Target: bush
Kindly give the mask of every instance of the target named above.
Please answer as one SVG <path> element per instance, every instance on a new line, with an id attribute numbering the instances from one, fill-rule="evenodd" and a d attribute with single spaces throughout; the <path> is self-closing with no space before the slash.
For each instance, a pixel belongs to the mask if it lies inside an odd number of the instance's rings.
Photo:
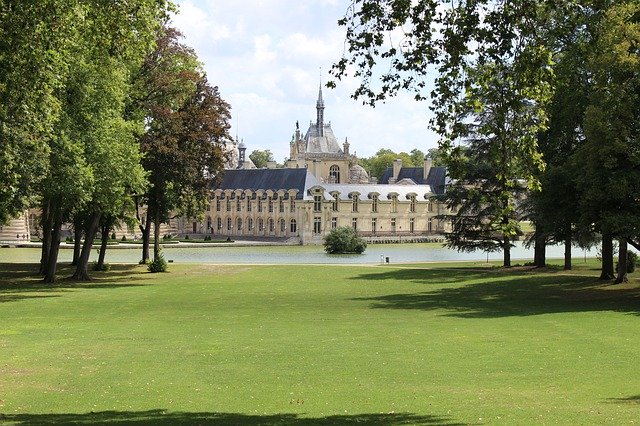
<path id="1" fill-rule="evenodd" d="M 93 264 L 93 270 L 96 271 L 109 271 L 111 268 L 110 264 L 106 263 L 103 263 L 100 267 L 97 261 L 94 261 Z"/>
<path id="2" fill-rule="evenodd" d="M 153 273 L 162 272 L 166 272 L 167 270 L 167 263 L 161 253 L 148 265 L 148 268 L 149 272 Z"/>
<path id="3" fill-rule="evenodd" d="M 208 235 L 204 237 L 204 241 L 211 241 L 211 236 Z"/>
<path id="4" fill-rule="evenodd" d="M 339 227 L 332 230 L 324 239 L 324 250 L 328 253 L 332 254 L 349 253 L 356 253 L 360 254 L 365 251 L 367 244 L 362 238 L 358 236 L 356 231 L 350 227 Z"/>
<path id="5" fill-rule="evenodd" d="M 121 239 L 122 242 L 127 241 L 127 239 L 125 235 L 123 235 Z"/>
<path id="6" fill-rule="evenodd" d="M 185 235 L 184 239 L 187 240 L 189 240 L 190 239 L 188 234 L 186 235 Z"/>
<path id="7" fill-rule="evenodd" d="M 111 235 L 111 239 L 114 240 L 116 239 L 116 234 L 114 231 Z"/>
<path id="8" fill-rule="evenodd" d="M 172 240 L 173 236 L 170 234 L 165 234 L 162 239 L 165 240 Z"/>

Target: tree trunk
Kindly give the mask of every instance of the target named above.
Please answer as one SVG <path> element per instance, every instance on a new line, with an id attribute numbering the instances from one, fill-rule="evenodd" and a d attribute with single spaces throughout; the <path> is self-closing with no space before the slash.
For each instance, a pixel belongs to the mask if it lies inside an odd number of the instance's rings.
<path id="1" fill-rule="evenodd" d="M 602 233 L 602 247 L 601 251 L 602 259 L 602 264 L 600 280 L 609 280 L 614 278 L 613 246 L 613 239 L 610 233 Z"/>
<path id="2" fill-rule="evenodd" d="M 88 274 L 88 263 L 92 246 L 97 230 L 101 215 L 100 213 L 92 213 L 88 219 L 85 232 L 85 239 L 75 272 L 71 278 L 82 281 L 88 281 L 91 279 Z"/>
<path id="3" fill-rule="evenodd" d="M 97 265 L 97 270 L 103 270 L 106 251 L 109 238 L 110 227 L 107 225 L 103 225 L 101 231 L 101 243 L 99 255 Z"/>
<path id="4" fill-rule="evenodd" d="M 627 272 L 627 261 L 628 245 L 626 239 L 620 237 L 619 242 L 619 250 L 618 265 L 617 272 L 618 274 L 613 284 L 619 284 L 628 281 Z"/>
<path id="5" fill-rule="evenodd" d="M 73 260 L 71 264 L 73 266 L 77 265 L 80 254 L 81 247 L 82 231 L 82 221 L 75 221 L 74 230 L 74 243 L 73 256 Z"/>
<path id="6" fill-rule="evenodd" d="M 546 237 L 542 234 L 536 232 L 535 236 L 534 247 L 534 263 L 536 267 L 541 268 L 546 266 Z"/>
<path id="7" fill-rule="evenodd" d="M 150 223 L 147 217 L 147 220 L 144 226 L 140 225 L 139 227 L 142 233 L 142 259 L 140 263 L 144 264 L 148 262 L 150 257 L 150 251 L 149 247 L 150 241 Z"/>
<path id="8" fill-rule="evenodd" d="M 47 262 L 45 272 L 44 282 L 50 284 L 55 282 L 56 278 L 57 260 L 59 251 L 62 220 L 62 214 L 57 207 L 55 213 L 53 216 L 53 221 L 50 240 L 50 248 L 47 257 Z"/>
<path id="9" fill-rule="evenodd" d="M 154 260 L 158 259 L 160 254 L 160 221 L 158 216 L 157 216 L 155 217 L 154 218 Z"/>
<path id="10" fill-rule="evenodd" d="M 511 251 L 511 246 L 509 238 L 506 236 L 504 237 L 503 248 L 503 266 L 506 267 L 511 267 L 511 256 L 510 249 Z"/>
<path id="11" fill-rule="evenodd" d="M 45 275 L 48 267 L 48 260 L 51 248 L 51 240 L 53 223 L 52 222 L 51 205 L 51 201 L 47 201 L 43 204 L 42 213 L 42 217 L 41 219 L 43 236 L 42 240 L 41 257 L 39 275 Z"/>
<path id="12" fill-rule="evenodd" d="M 564 261 L 564 270 L 571 270 L 572 268 L 572 233 L 570 232 L 569 231 L 565 237 Z"/>

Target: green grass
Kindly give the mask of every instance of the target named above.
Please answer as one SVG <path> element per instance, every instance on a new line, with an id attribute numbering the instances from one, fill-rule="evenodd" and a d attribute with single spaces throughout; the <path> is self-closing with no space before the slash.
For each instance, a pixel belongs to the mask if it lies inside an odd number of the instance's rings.
<path id="1" fill-rule="evenodd" d="M 146 267 L 116 265 L 91 283 L 62 282 L 50 288 L 30 277 L 35 265 L 0 263 L 0 422 L 30 424 L 288 424 L 315 425 L 338 424 L 628 424 L 640 419 L 640 368 L 636 367 L 640 345 L 640 286 L 637 279 L 620 286 L 598 284 L 594 262 L 566 274 L 553 266 L 542 273 L 519 267 L 508 271 L 482 265 L 322 266 L 256 266 L 170 265 L 170 274 L 145 274 Z"/>

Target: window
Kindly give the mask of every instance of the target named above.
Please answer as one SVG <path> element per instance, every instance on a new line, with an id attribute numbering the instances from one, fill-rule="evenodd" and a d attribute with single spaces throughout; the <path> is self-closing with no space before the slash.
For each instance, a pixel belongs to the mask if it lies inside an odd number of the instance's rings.
<path id="1" fill-rule="evenodd" d="M 391 231 L 395 233 L 396 231 L 396 218 L 391 218 Z"/>
<path id="2" fill-rule="evenodd" d="M 258 219 L 258 231 L 262 232 L 263 230 L 264 232 L 264 222 L 262 218 Z"/>
<path id="3" fill-rule="evenodd" d="M 313 230 L 314 234 L 320 234 L 321 232 L 321 218 L 319 217 L 314 217 L 314 225 Z"/>
<path id="4" fill-rule="evenodd" d="M 232 228 L 232 220 L 231 218 L 227 218 L 227 230 L 231 230 Z"/>
<path id="5" fill-rule="evenodd" d="M 217 229 L 218 231 L 222 230 L 222 220 L 219 216 L 217 219 Z"/>
<path id="6" fill-rule="evenodd" d="M 251 231 L 253 230 L 254 226 L 253 222 L 253 218 L 248 218 L 247 220 L 248 230 Z"/>
<path id="7" fill-rule="evenodd" d="M 257 200 L 257 210 L 260 214 L 263 210 L 262 205 L 262 200 L 263 199 L 259 198 Z"/>
<path id="8" fill-rule="evenodd" d="M 432 232 L 433 230 L 433 220 L 434 219 L 430 218 L 428 220 L 428 226 L 427 228 L 428 232 Z"/>
<path id="9" fill-rule="evenodd" d="M 228 197 L 226 200 L 226 211 L 229 212 L 231 211 L 231 201 Z"/>
<path id="10" fill-rule="evenodd" d="M 284 219 L 280 219 L 280 232 L 283 232 L 283 234 L 286 230 L 286 223 Z"/>
<path id="11" fill-rule="evenodd" d="M 279 211 L 280 213 L 284 213 L 285 208 L 285 204 L 283 199 L 280 199 L 279 204 Z"/>
<path id="12" fill-rule="evenodd" d="M 375 235 L 377 231 L 377 218 L 372 218 L 371 221 L 371 226 L 372 234 Z"/>
<path id="13" fill-rule="evenodd" d="M 378 195 L 373 195 L 372 198 L 372 205 L 371 209 L 372 213 L 377 213 L 378 211 Z"/>
<path id="14" fill-rule="evenodd" d="M 331 219 L 331 227 L 332 229 L 336 229 L 337 227 L 337 217 L 336 219 L 335 217 Z"/>
<path id="15" fill-rule="evenodd" d="M 297 231 L 297 223 L 295 219 L 291 219 L 290 224 L 290 232 L 292 233 L 296 233 Z"/>
<path id="16" fill-rule="evenodd" d="M 292 197 L 290 200 L 290 212 L 292 212 L 292 214 L 295 210 L 295 198 Z"/>
<path id="17" fill-rule="evenodd" d="M 251 212 L 252 210 L 252 201 L 251 197 L 247 197 L 247 212 Z"/>
<path id="18" fill-rule="evenodd" d="M 332 165 L 329 172 L 330 182 L 339 183 L 340 183 L 340 170 L 338 165 Z"/>
<path id="19" fill-rule="evenodd" d="M 238 198 L 236 200 L 236 211 L 239 212 L 241 211 L 241 200 L 242 199 Z"/>
<path id="20" fill-rule="evenodd" d="M 333 196 L 334 199 L 332 203 L 332 210 L 334 211 L 338 211 L 339 209 L 339 195 L 338 193 L 334 193 Z"/>
<path id="21" fill-rule="evenodd" d="M 357 230 L 357 218 L 352 218 L 352 228 L 355 230 Z"/>
<path id="22" fill-rule="evenodd" d="M 209 233 L 209 229 L 210 230 L 212 226 L 212 222 L 211 217 L 207 217 L 207 230 Z"/>
<path id="23" fill-rule="evenodd" d="M 412 233 L 413 234 L 415 230 L 415 219 L 411 217 L 409 225 L 410 227 L 410 233 Z"/>
<path id="24" fill-rule="evenodd" d="M 427 210 L 429 212 L 433 212 L 433 204 L 432 200 L 430 200 L 428 201 Z"/>
<path id="25" fill-rule="evenodd" d="M 314 198 L 314 212 L 319 212 L 321 211 L 322 201 L 322 196 L 320 195 L 315 195 Z"/>
<path id="26" fill-rule="evenodd" d="M 237 218 L 237 229 L 239 232 L 242 228 L 242 220 L 241 218 Z"/>
<path id="27" fill-rule="evenodd" d="M 268 197 L 268 211 L 269 213 L 273 213 L 274 209 L 273 208 L 273 204 L 272 197 Z"/>
<path id="28" fill-rule="evenodd" d="M 269 219 L 269 230 L 270 232 L 274 232 L 275 228 L 274 220 L 273 219 Z"/>
<path id="29" fill-rule="evenodd" d="M 397 195 L 392 195 L 391 198 L 391 212 L 393 213 L 397 213 L 398 207 L 398 200 Z"/>
<path id="30" fill-rule="evenodd" d="M 415 213 L 416 209 L 416 195 L 411 195 L 410 198 L 410 212 Z"/>
<path id="31" fill-rule="evenodd" d="M 221 211 L 221 202 L 220 198 L 216 197 L 216 211 Z"/>
<path id="32" fill-rule="evenodd" d="M 353 194 L 352 199 L 352 212 L 358 212 L 359 195 L 355 194 Z"/>

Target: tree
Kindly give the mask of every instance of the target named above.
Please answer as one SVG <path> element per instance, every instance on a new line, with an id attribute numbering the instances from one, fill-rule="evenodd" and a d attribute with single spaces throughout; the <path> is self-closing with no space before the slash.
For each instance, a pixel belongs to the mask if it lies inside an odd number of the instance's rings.
<path id="1" fill-rule="evenodd" d="M 253 150 L 249 156 L 249 157 L 256 167 L 257 168 L 263 168 L 267 167 L 268 162 L 274 161 L 274 157 L 270 150 Z"/>
<path id="2" fill-rule="evenodd" d="M 325 236 L 323 242 L 325 251 L 330 254 L 356 253 L 360 254 L 365 251 L 367 244 L 357 233 L 352 227 L 338 227 L 331 230 L 329 234 Z"/>

